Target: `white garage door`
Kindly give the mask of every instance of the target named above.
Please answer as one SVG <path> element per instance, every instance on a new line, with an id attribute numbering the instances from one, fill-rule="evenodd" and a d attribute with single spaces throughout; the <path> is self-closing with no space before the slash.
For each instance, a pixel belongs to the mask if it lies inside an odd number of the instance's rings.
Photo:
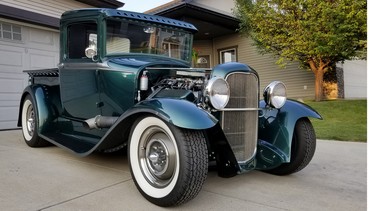
<path id="1" fill-rule="evenodd" d="M 25 70 L 56 67 L 58 63 L 59 45 L 59 36 L 58 32 L 28 25 L 24 25 L 5 20 L 0 20 L 0 129 L 6 129 L 17 128 L 18 111 L 20 98 L 24 88 L 28 85 L 28 74 L 21 72 Z"/>
<path id="2" fill-rule="evenodd" d="M 343 65 L 342 63 L 343 68 L 344 80 L 344 95 L 346 99 L 356 99 L 354 98 L 366 99 L 367 97 L 367 61 L 365 60 L 347 60 Z"/>

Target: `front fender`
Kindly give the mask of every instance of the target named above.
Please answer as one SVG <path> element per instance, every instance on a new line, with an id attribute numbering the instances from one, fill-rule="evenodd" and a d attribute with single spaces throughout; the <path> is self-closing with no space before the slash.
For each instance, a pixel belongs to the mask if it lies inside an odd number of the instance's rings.
<path id="1" fill-rule="evenodd" d="M 143 112 L 148 112 L 160 117 L 166 121 L 178 127 L 190 129 L 195 129 L 199 130 L 213 127 L 218 121 L 215 117 L 195 105 L 195 104 L 188 101 L 177 99 L 160 98 L 156 99 L 151 99 L 143 101 L 135 105 L 128 113 Z"/>
<path id="2" fill-rule="evenodd" d="M 140 115 L 151 114 L 159 117 L 165 121 L 182 128 L 201 130 L 214 127 L 218 121 L 215 117 L 199 108 L 194 104 L 188 101 L 179 99 L 158 98 L 156 99 L 151 99 L 140 102 L 120 116 L 114 125 L 110 129 L 95 148 L 100 150 L 114 147 L 123 143 L 129 136 L 133 123 Z"/>
<path id="3" fill-rule="evenodd" d="M 290 152 L 294 129 L 296 123 L 300 118 L 309 117 L 313 118 L 322 119 L 321 115 L 319 113 L 309 106 L 294 100 L 287 100 L 284 106 L 280 109 L 272 109 L 266 108 L 264 101 L 260 101 L 260 108 L 264 108 L 259 119 L 259 127 L 258 138 L 267 142 L 271 144 L 282 152 L 286 157 L 286 162 L 290 162 Z"/>

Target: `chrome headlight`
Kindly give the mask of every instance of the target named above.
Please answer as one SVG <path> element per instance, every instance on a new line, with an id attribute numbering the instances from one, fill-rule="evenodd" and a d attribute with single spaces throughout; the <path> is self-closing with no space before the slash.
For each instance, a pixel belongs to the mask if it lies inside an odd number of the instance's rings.
<path id="1" fill-rule="evenodd" d="M 218 77 L 214 77 L 209 80 L 206 86 L 205 91 L 205 95 L 209 100 L 210 104 L 216 109 L 223 109 L 227 104 L 229 100 L 230 94 L 229 84 L 222 78 Z"/>
<path id="2" fill-rule="evenodd" d="M 286 88 L 285 84 L 279 81 L 272 81 L 264 90 L 264 94 L 263 92 L 264 100 L 268 106 L 272 106 L 271 107 L 279 109 L 280 108 L 285 104 L 287 98 L 286 93 Z"/>

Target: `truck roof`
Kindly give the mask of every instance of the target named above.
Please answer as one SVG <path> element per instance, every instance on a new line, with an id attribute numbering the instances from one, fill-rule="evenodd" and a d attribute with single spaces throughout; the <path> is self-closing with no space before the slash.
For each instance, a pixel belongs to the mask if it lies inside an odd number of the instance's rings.
<path id="1" fill-rule="evenodd" d="M 140 20 L 142 21 L 151 22 L 159 24 L 172 26 L 186 29 L 193 32 L 198 32 L 197 28 L 191 24 L 186 22 L 173 19 L 160 16 L 134 12 L 129 11 L 112 9 L 104 8 L 89 8 L 85 9 L 80 9 L 67 11 L 63 13 L 61 17 L 61 21 L 72 19 L 81 18 L 93 17 L 97 17 L 101 16 L 105 18 L 108 17 L 120 17 L 126 19 Z"/>

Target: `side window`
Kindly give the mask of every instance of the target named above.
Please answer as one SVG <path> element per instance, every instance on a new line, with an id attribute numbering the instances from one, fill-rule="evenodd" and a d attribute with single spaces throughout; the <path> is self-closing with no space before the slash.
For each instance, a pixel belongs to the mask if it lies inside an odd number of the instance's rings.
<path id="1" fill-rule="evenodd" d="M 237 47 L 230 47 L 232 48 L 223 49 L 219 50 L 219 52 L 220 64 L 228 62 L 236 62 L 237 60 Z"/>
<path id="2" fill-rule="evenodd" d="M 75 24 L 68 26 L 67 31 L 68 32 L 67 43 L 68 58 L 71 59 L 81 59 L 88 58 L 86 55 L 85 50 L 90 47 L 90 48 L 95 49 L 97 48 L 97 23 L 92 23 L 87 22 L 83 23 Z"/>
<path id="3" fill-rule="evenodd" d="M 130 43 L 129 34 L 128 25 L 127 23 L 113 20 L 108 20 L 107 23 L 106 47 L 106 53 L 108 54 L 121 53 L 129 53 L 130 51 L 131 41 Z"/>

